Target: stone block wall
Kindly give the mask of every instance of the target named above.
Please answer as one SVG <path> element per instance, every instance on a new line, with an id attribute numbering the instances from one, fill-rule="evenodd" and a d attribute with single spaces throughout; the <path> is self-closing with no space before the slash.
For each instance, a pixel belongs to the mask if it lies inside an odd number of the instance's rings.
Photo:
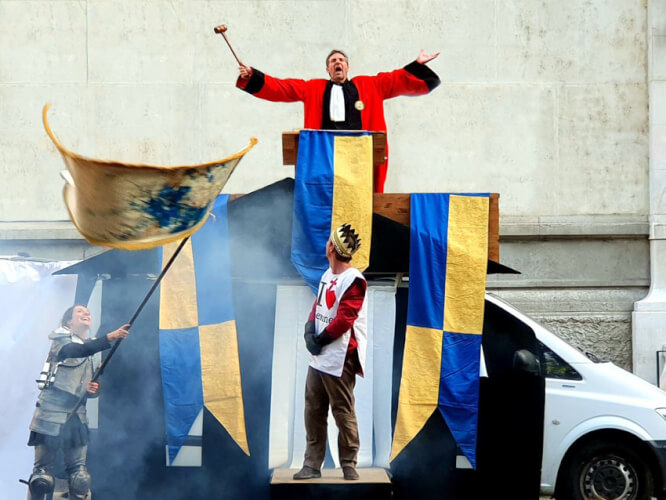
<path id="1" fill-rule="evenodd" d="M 302 105 L 262 102 L 234 88 L 237 66 L 221 37 L 212 33 L 215 24 L 227 23 L 229 37 L 243 61 L 277 77 L 325 78 L 325 56 L 333 46 L 349 52 L 351 76 L 400 68 L 414 59 L 421 48 L 442 54 L 429 64 L 441 76 L 443 84 L 427 97 L 392 99 L 386 103 L 391 158 L 386 192 L 454 191 L 489 191 L 502 193 L 502 213 L 507 219 L 543 216 L 559 219 L 576 215 L 646 216 L 648 201 L 646 46 L 646 6 L 643 0 L 609 0 L 602 3 L 517 0 L 425 0 L 417 2 L 402 0 L 174 0 L 0 0 L 0 173 L 5 180 L 0 201 L 0 222 L 66 220 L 57 172 L 63 165 L 41 126 L 41 107 L 50 101 L 52 127 L 66 146 L 80 154 L 146 163 L 171 164 L 196 163 L 223 157 L 243 147 L 252 135 L 261 141 L 232 177 L 226 192 L 248 192 L 294 172 L 281 164 L 280 132 L 302 127 Z"/>
<path id="2" fill-rule="evenodd" d="M 632 333 L 631 316 L 634 302 L 645 296 L 648 288 L 640 287 L 629 287 L 625 288 L 609 287 L 593 288 L 565 288 L 497 289 L 491 291 L 510 303 L 560 337 L 583 352 L 588 352 L 600 359 L 610 361 L 627 370 L 632 372 Z"/>
<path id="3" fill-rule="evenodd" d="M 197 163 L 222 158 L 245 146 L 252 135 L 261 141 L 235 171 L 224 192 L 248 192 L 293 174 L 293 167 L 282 166 L 280 132 L 302 127 L 302 105 L 263 102 L 236 89 L 237 64 L 213 26 L 224 23 L 229 27 L 228 36 L 242 60 L 276 77 L 326 78 L 324 58 L 332 47 L 349 53 L 351 76 L 395 69 L 412 61 L 421 49 L 442 54 L 429 64 L 440 76 L 443 84 L 430 95 L 416 98 L 401 97 L 385 102 L 391 155 L 386 192 L 500 192 L 502 262 L 523 272 L 519 277 L 490 277 L 489 286 L 525 305 L 525 309 L 580 346 L 599 349 L 594 353 L 630 368 L 630 330 L 627 323 L 633 300 L 639 300 L 650 284 L 650 251 L 648 243 L 650 124 L 655 128 L 652 151 L 663 151 L 664 58 L 650 59 L 648 40 L 652 32 L 652 53 L 663 53 L 666 27 L 649 24 L 649 14 L 663 25 L 663 0 L 609 0 L 602 2 L 567 2 L 551 0 L 221 0 L 0 0 L 0 255 L 23 253 L 46 259 L 84 258 L 100 251 L 82 242 L 67 220 L 58 173 L 64 165 L 41 127 L 41 106 L 50 101 L 52 128 L 66 147 L 84 155 L 142 163 L 173 164 Z M 620 309 L 593 298 L 611 291 L 622 297 Z M 648 84 L 648 67 L 653 73 L 651 88 Z"/>

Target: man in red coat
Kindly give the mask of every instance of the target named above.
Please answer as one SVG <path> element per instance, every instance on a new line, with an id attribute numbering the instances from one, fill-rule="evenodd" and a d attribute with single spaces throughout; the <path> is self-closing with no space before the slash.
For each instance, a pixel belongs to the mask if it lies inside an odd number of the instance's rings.
<path id="1" fill-rule="evenodd" d="M 440 84 L 440 78 L 424 64 L 439 56 L 439 52 L 434 54 L 426 54 L 421 50 L 416 60 L 404 67 L 390 72 L 383 72 L 373 76 L 358 76 L 351 79 L 347 78 L 349 68 L 348 59 L 345 53 L 339 50 L 332 50 L 326 60 L 326 68 L 331 80 L 319 79 L 307 80 L 274 78 L 254 68 L 241 64 L 237 87 L 257 97 L 274 102 L 293 102 L 300 101 L 304 103 L 304 128 L 312 129 L 364 130 L 387 131 L 384 114 L 383 100 L 402 95 L 423 95 L 428 93 Z M 383 164 L 375 167 L 374 176 L 374 190 L 382 193 L 386 177 L 388 160 L 388 144 L 387 147 L 387 159 Z"/>

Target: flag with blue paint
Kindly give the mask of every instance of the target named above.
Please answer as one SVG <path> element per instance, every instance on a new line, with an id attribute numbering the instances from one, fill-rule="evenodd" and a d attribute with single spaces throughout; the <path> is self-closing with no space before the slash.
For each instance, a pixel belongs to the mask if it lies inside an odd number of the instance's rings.
<path id="1" fill-rule="evenodd" d="M 187 242 L 163 279 L 160 292 L 159 343 L 167 431 L 167 465 L 176 466 L 182 465 L 193 466 L 201 465 L 202 424 L 204 407 L 216 418 L 243 451 L 249 455 L 245 424 L 236 327 L 231 284 L 227 210 L 228 195 L 220 195 L 214 204 L 211 217 Z M 176 243 L 163 247 L 161 260 L 166 263 L 177 247 Z"/>
<path id="2" fill-rule="evenodd" d="M 360 234 L 361 246 L 350 263 L 362 271 L 369 265 L 372 220 L 373 184 L 373 162 L 372 135 L 368 132 L 353 132 L 310 130 L 302 130 L 299 135 L 294 194 L 294 207 L 291 261 L 315 294 L 321 276 L 328 267 L 326 256 L 326 245 L 332 230 L 344 223 L 349 223 Z"/>
<path id="3" fill-rule="evenodd" d="M 395 458 L 421 430 L 434 411 L 438 410 L 446 422 L 457 444 L 475 469 L 476 455 L 480 354 L 483 323 L 488 246 L 489 195 L 412 194 L 410 205 L 411 230 L 410 237 L 409 303 L 401 384 L 391 460 Z"/>
<path id="4" fill-rule="evenodd" d="M 95 245 L 130 250 L 148 249 L 183 239 L 196 231 L 204 224 L 214 202 L 243 156 L 257 143 L 257 139 L 251 138 L 249 146 L 235 154 L 219 160 L 198 165 L 166 166 L 135 164 L 87 158 L 67 150 L 58 140 L 49 125 L 47 118 L 48 104 L 43 108 L 43 123 L 47 133 L 59 151 L 67 168 L 61 174 L 65 181 L 63 195 L 70 218 L 76 228 L 86 240 Z"/>

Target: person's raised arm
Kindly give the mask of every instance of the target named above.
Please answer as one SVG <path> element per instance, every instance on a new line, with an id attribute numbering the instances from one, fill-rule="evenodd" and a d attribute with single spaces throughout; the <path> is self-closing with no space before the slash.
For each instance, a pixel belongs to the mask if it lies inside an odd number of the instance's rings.
<path id="1" fill-rule="evenodd" d="M 111 342 L 128 337 L 130 325 L 126 324 L 121 327 L 99 338 L 92 340 L 87 340 L 83 343 L 70 342 L 63 346 L 58 353 L 57 360 L 61 361 L 68 358 L 77 358 L 86 357 L 96 353 L 107 349 L 111 347 Z"/>
<path id="2" fill-rule="evenodd" d="M 416 59 L 403 68 L 389 72 L 383 72 L 378 74 L 373 78 L 382 98 L 387 99 L 402 95 L 423 95 L 428 93 L 438 86 L 441 82 L 436 73 L 427 66 L 427 63 L 438 57 L 439 53 L 427 54 L 421 49 Z"/>

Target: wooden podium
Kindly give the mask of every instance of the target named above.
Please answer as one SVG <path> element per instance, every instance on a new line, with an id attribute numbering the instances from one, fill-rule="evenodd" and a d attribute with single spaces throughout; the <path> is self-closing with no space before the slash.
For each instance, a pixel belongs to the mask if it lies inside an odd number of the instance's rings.
<path id="1" fill-rule="evenodd" d="M 375 193 L 373 198 L 373 212 L 409 227 L 410 223 L 410 193 Z M 498 263 L 500 258 L 499 231 L 499 193 L 491 193 L 489 202 L 488 255 L 489 259 Z M 296 165 L 299 135 L 299 131 L 292 131 L 282 133 L 283 165 Z M 384 162 L 386 147 L 386 134 L 382 132 L 372 132 L 373 138 L 373 165 L 378 165 Z"/>
<path id="2" fill-rule="evenodd" d="M 299 131 L 293 131 L 291 132 L 283 132 L 282 137 L 283 161 L 283 165 L 296 165 L 299 139 Z M 386 144 L 386 132 L 372 132 L 373 140 L 373 164 L 374 166 L 382 164 L 385 160 Z"/>

